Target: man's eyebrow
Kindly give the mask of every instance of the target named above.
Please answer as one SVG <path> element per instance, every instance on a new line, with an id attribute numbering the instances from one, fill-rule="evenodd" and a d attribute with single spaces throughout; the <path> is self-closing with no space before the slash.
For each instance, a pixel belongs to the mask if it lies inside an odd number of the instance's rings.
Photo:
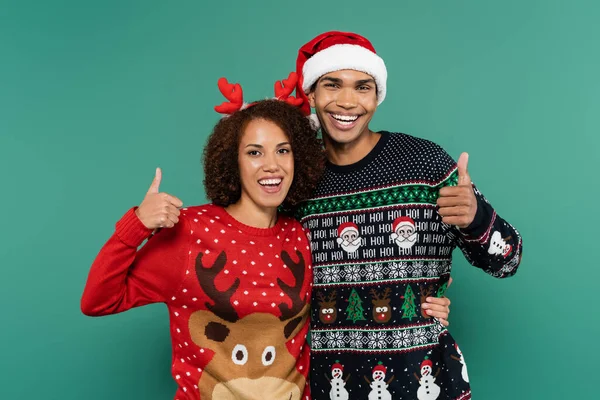
<path id="1" fill-rule="evenodd" d="M 356 81 L 356 85 L 358 86 L 366 84 L 375 84 L 375 80 L 371 78 L 372 79 L 365 79 Z"/>
<path id="2" fill-rule="evenodd" d="M 334 83 L 341 84 L 343 82 L 342 79 L 330 77 L 324 77 L 319 80 L 321 81 L 330 81 Z"/>

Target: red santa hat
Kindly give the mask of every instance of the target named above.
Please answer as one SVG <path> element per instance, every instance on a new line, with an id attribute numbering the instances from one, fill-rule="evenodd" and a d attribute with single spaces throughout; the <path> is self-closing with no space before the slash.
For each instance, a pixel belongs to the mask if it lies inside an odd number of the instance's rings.
<path id="1" fill-rule="evenodd" d="M 333 364 L 331 368 L 332 371 L 337 368 L 338 369 L 342 370 L 343 371 L 344 366 L 340 364 L 339 361 L 336 360 L 336 363 Z"/>
<path id="2" fill-rule="evenodd" d="M 373 77 L 376 83 L 378 104 L 384 101 L 386 93 L 387 70 L 383 59 L 377 55 L 372 43 L 362 36 L 351 32 L 330 31 L 319 35 L 304 45 L 299 50 L 296 65 L 296 71 L 299 78 L 296 93 L 297 97 L 305 99 L 302 109 L 306 115 L 310 115 L 310 106 L 306 96 L 315 82 L 322 76 L 331 72 L 348 69 L 363 72 Z"/>
<path id="3" fill-rule="evenodd" d="M 415 223 L 413 219 L 407 216 L 402 216 L 395 219 L 392 225 L 393 232 L 397 232 L 395 231 L 401 226 L 408 225 L 414 227 Z"/>
<path id="4" fill-rule="evenodd" d="M 429 366 L 431 369 L 433 366 L 433 364 L 431 360 L 430 360 L 426 357 L 422 363 L 421 364 L 421 369 L 426 366 Z"/>
<path id="5" fill-rule="evenodd" d="M 380 360 L 377 365 L 373 368 L 372 373 L 375 373 L 376 371 L 380 371 L 386 374 L 387 370 L 387 369 Z"/>
<path id="6" fill-rule="evenodd" d="M 358 234 L 358 226 L 355 224 L 351 222 L 344 222 L 346 223 L 342 223 L 338 228 L 338 236 L 340 236 L 346 232 L 349 231 L 356 231 Z"/>

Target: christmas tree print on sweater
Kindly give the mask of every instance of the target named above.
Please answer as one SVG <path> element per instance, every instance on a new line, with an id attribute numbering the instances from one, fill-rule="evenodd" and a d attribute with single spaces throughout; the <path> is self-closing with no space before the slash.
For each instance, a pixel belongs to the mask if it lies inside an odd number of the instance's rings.
<path id="1" fill-rule="evenodd" d="M 407 285 L 405 293 L 401 298 L 404 299 L 404 303 L 402 305 L 402 312 L 403 310 L 402 318 L 408 319 L 412 321 L 416 314 L 415 296 L 410 285 Z"/>
<path id="2" fill-rule="evenodd" d="M 361 298 L 360 297 L 355 289 L 352 289 L 348 299 L 346 301 L 349 303 L 346 309 L 347 316 L 347 320 L 351 320 L 354 324 L 358 321 L 365 321 L 364 311 Z"/>

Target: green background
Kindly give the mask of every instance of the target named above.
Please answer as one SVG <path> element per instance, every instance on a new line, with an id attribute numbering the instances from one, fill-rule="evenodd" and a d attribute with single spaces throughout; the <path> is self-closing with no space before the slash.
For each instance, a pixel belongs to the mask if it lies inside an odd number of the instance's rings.
<path id="1" fill-rule="evenodd" d="M 220 75 L 242 83 L 248 100 L 272 96 L 272 84 L 294 68 L 297 48 L 320 32 L 333 29 L 355 31 L 369 37 L 389 67 L 388 96 L 370 127 L 405 132 L 435 140 L 456 158 L 463 151 L 470 152 L 470 175 L 501 215 L 515 225 L 524 237 L 524 257 L 518 275 L 501 282 L 468 265 L 457 250 L 453 275 L 451 329 L 466 356 L 475 400 L 591 398 L 597 390 L 600 328 L 598 306 L 597 212 L 600 116 L 600 50 L 600 5 L 595 1 L 520 0 L 500 1 L 274 1 L 15 1 L 0 1 L 0 218 L 4 227 L 0 235 L 0 301 L 0 399 L 170 399 L 176 389 L 170 374 L 170 343 L 166 307 L 157 304 L 100 319 L 82 316 L 78 305 L 90 264 L 123 212 L 141 201 L 158 165 L 163 168 L 163 190 L 175 194 L 187 204 L 205 203 L 200 157 L 207 136 L 218 117 L 212 107 L 222 101 L 216 83 Z"/>

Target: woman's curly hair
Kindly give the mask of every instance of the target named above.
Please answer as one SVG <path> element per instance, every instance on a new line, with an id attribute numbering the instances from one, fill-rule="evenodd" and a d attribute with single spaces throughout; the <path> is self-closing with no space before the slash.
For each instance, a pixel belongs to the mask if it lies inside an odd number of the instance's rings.
<path id="1" fill-rule="evenodd" d="M 238 150 L 242 133 L 250 121 L 260 119 L 271 121 L 281 128 L 287 136 L 291 146 L 294 159 L 294 175 L 292 184 L 286 197 L 281 207 L 281 211 L 290 211 L 295 205 L 311 196 L 324 171 L 325 157 L 322 142 L 306 117 L 302 114 L 298 108 L 279 100 L 264 100 L 257 102 L 252 106 L 222 119 L 217 123 L 208 139 L 203 155 L 205 176 L 204 183 L 207 197 L 215 204 L 225 207 L 239 201 L 241 194 L 241 186 L 238 161 Z"/>

